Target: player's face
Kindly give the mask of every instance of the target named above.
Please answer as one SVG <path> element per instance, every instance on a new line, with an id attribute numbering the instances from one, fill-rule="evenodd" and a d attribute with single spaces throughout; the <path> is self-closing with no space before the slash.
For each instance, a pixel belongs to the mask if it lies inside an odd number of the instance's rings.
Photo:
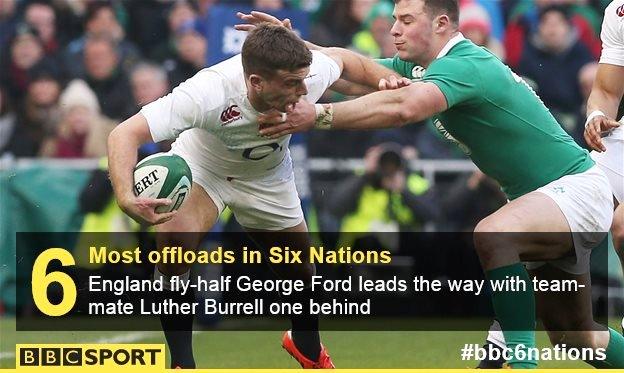
<path id="1" fill-rule="evenodd" d="M 309 67 L 292 71 L 282 70 L 278 70 L 272 78 L 264 80 L 262 87 L 261 98 L 269 107 L 286 113 L 288 107 L 297 103 L 301 97 L 306 95 L 308 92 L 305 84 L 305 80 L 308 76 L 310 71 Z"/>
<path id="2" fill-rule="evenodd" d="M 430 59 L 430 53 L 433 34 L 433 22 L 425 11 L 424 1 L 420 0 L 404 0 L 395 4 L 394 13 L 395 22 L 390 32 L 394 38 L 394 44 L 397 49 L 399 57 L 404 60 L 414 62 L 420 65 L 425 65 Z"/>

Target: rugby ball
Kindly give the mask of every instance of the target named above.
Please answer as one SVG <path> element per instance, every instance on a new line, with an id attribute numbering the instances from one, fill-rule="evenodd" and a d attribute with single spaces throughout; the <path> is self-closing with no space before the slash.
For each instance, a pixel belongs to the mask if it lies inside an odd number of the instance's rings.
<path id="1" fill-rule="evenodd" d="M 192 183 L 192 176 L 190 168 L 184 159 L 177 155 L 166 153 L 158 153 L 145 158 L 137 164 L 134 170 L 134 192 L 136 196 L 148 198 L 166 198 L 171 199 L 172 204 L 168 206 L 159 206 L 155 212 L 162 213 L 178 210 L 190 192 Z"/>

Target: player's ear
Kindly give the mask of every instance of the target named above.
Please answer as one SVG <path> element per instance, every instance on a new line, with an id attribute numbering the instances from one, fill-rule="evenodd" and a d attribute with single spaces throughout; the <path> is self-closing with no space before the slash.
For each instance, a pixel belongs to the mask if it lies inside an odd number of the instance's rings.
<path id="1" fill-rule="evenodd" d="M 445 32 L 448 28 L 452 27 L 452 23 L 448 15 L 443 14 L 436 17 L 435 18 L 433 23 L 434 31 L 441 32 Z"/>
<path id="2" fill-rule="evenodd" d="M 262 89 L 262 84 L 265 80 L 259 75 L 255 74 L 251 74 L 248 79 L 249 79 L 250 84 L 254 90 L 259 91 L 263 90 Z"/>

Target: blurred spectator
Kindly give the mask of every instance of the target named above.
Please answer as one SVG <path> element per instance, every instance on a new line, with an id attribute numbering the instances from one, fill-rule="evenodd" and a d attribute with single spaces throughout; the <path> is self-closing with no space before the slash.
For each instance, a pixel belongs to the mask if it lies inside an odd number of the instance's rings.
<path id="1" fill-rule="evenodd" d="M 0 50 L 6 50 L 9 42 L 10 38 L 14 33 L 15 28 L 18 22 L 18 18 L 16 8 L 16 0 L 4 0 L 0 2 Z"/>
<path id="2" fill-rule="evenodd" d="M 15 131 L 15 136 L 11 140 L 9 147 L 11 152 L 17 157 L 33 157 L 37 155 L 41 145 L 46 139 L 54 134 L 59 112 L 58 100 L 62 85 L 56 65 L 48 61 L 37 64 L 30 71 L 30 81 L 24 101 L 18 104 L 18 127 Z"/>
<path id="3" fill-rule="evenodd" d="M 502 44 L 492 36 L 492 25 L 490 17 L 487 11 L 480 4 L 473 2 L 464 2 L 460 8 L 460 16 L 459 29 L 464 35 L 467 38 L 477 45 L 485 47 L 502 60 L 506 57 L 504 51 Z"/>
<path id="4" fill-rule="evenodd" d="M 495 0 L 459 0 L 460 8 L 470 3 L 476 3 L 486 11 L 490 20 L 491 24 L 491 36 L 499 42 L 503 42 L 505 25 L 505 20 L 503 12 L 503 5 L 506 3 L 511 3 L 511 1 Z"/>
<path id="5" fill-rule="evenodd" d="M 571 134 L 577 143 L 584 147 L 588 147 L 583 136 L 585 122 L 587 113 L 586 106 L 597 72 L 599 63 L 595 62 L 584 65 L 579 72 L 578 78 L 582 99 L 582 104 L 577 112 L 576 125 L 575 129 Z"/>
<path id="6" fill-rule="evenodd" d="M 143 55 L 147 55 L 153 51 L 162 41 L 168 38 L 166 17 L 168 10 L 178 2 L 177 0 L 157 1 L 159 0 L 143 0 L 139 1 L 124 1 L 123 3 L 128 13 L 128 19 L 132 21 L 128 23 L 127 34 L 127 38 L 133 42 L 140 50 Z"/>
<path id="7" fill-rule="evenodd" d="M 363 29 L 354 35 L 352 42 L 352 47 L 360 52 L 373 58 L 382 58 L 391 57 L 396 54 L 396 49 L 394 45 L 394 40 L 390 32 L 394 21 L 392 14 L 393 12 L 393 5 L 385 0 L 379 2 L 372 7 L 363 24 Z"/>
<path id="8" fill-rule="evenodd" d="M 167 16 L 168 38 L 157 45 L 155 49 L 150 53 L 150 57 L 158 62 L 162 62 L 175 59 L 177 54 L 176 45 L 176 30 L 179 30 L 183 25 L 196 20 L 197 18 L 197 10 L 190 1 L 181 0 L 174 2 L 168 12 Z"/>
<path id="9" fill-rule="evenodd" d="M 84 27 L 83 22 L 86 12 L 88 3 L 93 0 L 52 0 L 56 15 L 57 36 L 61 43 L 62 52 L 67 45 L 67 41 L 73 40 L 82 36 Z"/>
<path id="10" fill-rule="evenodd" d="M 288 3 L 292 8 L 304 11 L 307 13 L 310 21 L 309 28 L 309 38 L 311 42 L 320 42 L 326 36 L 327 32 L 326 28 L 322 23 L 324 17 L 326 17 L 327 8 L 335 1 L 327 0 L 289 0 Z"/>
<path id="11" fill-rule="evenodd" d="M 439 215 L 439 210 L 432 194 L 428 193 L 429 187 L 428 181 L 416 174 L 410 173 L 407 168 L 407 161 L 403 154 L 403 147 L 393 143 L 387 143 L 370 148 L 365 157 L 365 175 L 356 175 L 344 181 L 337 186 L 329 202 L 330 211 L 342 220 L 341 232 L 419 231 L 425 223 L 436 220 Z"/>
<path id="12" fill-rule="evenodd" d="M 342 46 L 346 46 L 350 44 L 354 36 L 362 27 L 367 16 L 373 7 L 379 0 L 345 0 L 343 1 L 331 1 L 325 10 L 323 16 L 319 18 L 323 27 L 315 30 L 315 42 L 321 45 Z"/>
<path id="13" fill-rule="evenodd" d="M 197 0 L 197 5 L 199 13 L 202 18 L 207 16 L 209 11 L 212 6 L 219 2 L 219 0 Z"/>
<path id="14" fill-rule="evenodd" d="M 130 86 L 128 79 L 125 73 L 120 67 L 120 62 L 116 44 L 110 37 L 103 35 L 101 36 L 90 36 L 86 41 L 84 51 L 84 63 L 86 70 L 86 81 L 98 97 L 99 105 L 102 109 L 102 113 L 109 118 L 120 120 L 124 119 L 134 114 L 134 108 Z"/>
<path id="15" fill-rule="evenodd" d="M 13 36 L 10 42 L 10 54 L 6 54 L 4 58 L 8 57 L 11 59 L 4 59 L 0 73 L 0 80 L 6 88 L 10 96 L 18 103 L 21 101 L 25 94 L 29 83 L 29 69 L 43 59 L 44 55 L 44 51 L 42 43 L 35 30 L 26 24 L 19 24 L 16 28 Z"/>
<path id="16" fill-rule="evenodd" d="M 441 204 L 444 215 L 445 226 L 439 228 L 444 231 L 461 231 L 472 232 L 480 220 L 496 211 L 506 203 L 507 199 L 497 183 L 482 172 L 478 170 L 470 174 L 459 177 L 445 192 Z"/>
<path id="17" fill-rule="evenodd" d="M 576 31 L 570 20 L 567 7 L 555 5 L 541 9 L 538 31 L 528 40 L 517 69 L 519 74 L 527 77 L 536 83 L 540 97 L 562 125 L 570 134 L 580 130 L 575 128 L 578 109 L 583 103 L 578 80 L 578 73 L 584 65 L 593 61 L 593 57 L 584 45 L 580 42 Z"/>
<path id="18" fill-rule="evenodd" d="M 174 87 L 192 76 L 205 67 L 208 45 L 202 29 L 202 25 L 198 20 L 185 23 L 176 30 L 175 38 L 176 58 L 165 61 L 164 65 L 168 72 L 170 82 Z"/>
<path id="19" fill-rule="evenodd" d="M 57 36 L 56 15 L 54 8 L 47 2 L 41 0 L 37 0 L 28 4 L 25 9 L 24 14 L 25 22 L 36 30 L 41 40 L 47 55 L 54 55 L 60 47 L 60 44 Z"/>
<path id="20" fill-rule="evenodd" d="M 540 10 L 548 7 L 552 5 L 568 5 L 570 9 L 570 19 L 572 24 L 578 33 L 579 40 L 585 45 L 592 55 L 596 59 L 600 56 L 601 44 L 599 37 L 600 31 L 600 17 L 596 11 L 582 1 L 572 0 L 521 0 L 511 11 L 505 34 L 505 40 L 504 44 L 506 53 L 506 63 L 513 68 L 517 67 L 521 57 L 527 39 L 537 30 L 539 21 Z"/>
<path id="21" fill-rule="evenodd" d="M 596 62 L 592 62 L 587 64 L 579 71 L 579 75 L 578 77 L 579 81 L 579 85 L 582 97 L 583 107 L 582 111 L 585 112 L 584 106 L 585 107 L 593 86 L 594 81 L 596 76 L 599 64 Z"/>
<path id="22" fill-rule="evenodd" d="M 134 44 L 125 39 L 125 33 L 118 19 L 116 11 L 112 4 L 107 1 L 93 1 L 88 4 L 85 16 L 85 34 L 81 37 L 71 42 L 67 47 L 65 53 L 65 63 L 71 77 L 79 77 L 83 76 L 86 68 L 83 63 L 83 55 L 87 39 L 93 36 L 98 37 L 109 37 L 116 43 L 119 55 L 119 64 L 124 70 L 129 71 L 140 58 L 138 50 Z"/>
<path id="23" fill-rule="evenodd" d="M 141 107 L 166 95 L 170 89 L 166 71 L 161 66 L 149 63 L 139 63 L 132 72 L 130 78 L 134 100 L 137 113 Z M 140 153 L 147 155 L 169 150 L 171 142 L 167 141 L 156 144 L 152 143 L 145 144 L 139 149 Z"/>
<path id="24" fill-rule="evenodd" d="M 61 94 L 60 101 L 61 115 L 56 134 L 53 138 L 46 141 L 42 147 L 41 155 L 45 157 L 66 158 L 101 157 L 106 156 L 106 140 L 110 131 L 115 127 L 115 122 L 101 116 L 97 97 L 84 81 L 74 79 Z"/>
<path id="25" fill-rule="evenodd" d="M 18 129 L 15 110 L 4 88 L 0 85 L 0 157 L 6 153 L 10 153 L 15 155 L 15 147 L 19 146 L 18 141 L 15 140 L 15 136 L 20 136 L 17 132 Z"/>
<path id="26" fill-rule="evenodd" d="M 139 108 L 157 99 L 166 95 L 169 91 L 169 84 L 166 72 L 161 66 L 149 63 L 139 63 L 133 70 L 130 77 L 133 95 L 135 104 Z"/>

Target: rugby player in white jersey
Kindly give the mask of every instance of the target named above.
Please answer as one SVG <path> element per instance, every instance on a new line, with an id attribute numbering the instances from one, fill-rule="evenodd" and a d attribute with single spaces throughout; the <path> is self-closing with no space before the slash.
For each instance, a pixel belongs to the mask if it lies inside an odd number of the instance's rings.
<path id="1" fill-rule="evenodd" d="M 620 206 L 616 208 L 612 230 L 620 259 L 624 263 L 624 253 L 621 248 L 624 243 L 624 208 L 622 204 L 624 200 L 624 129 L 621 125 L 622 121 L 622 111 L 617 109 L 622 107 L 622 100 L 624 93 L 624 0 L 615 0 L 606 8 L 601 32 L 602 50 L 598 71 L 587 105 L 587 115 L 586 128 L 584 133 L 586 141 L 594 150 L 591 154 L 593 159 L 603 170 L 609 178 L 616 201 Z"/>
<path id="2" fill-rule="evenodd" d="M 375 90 L 380 79 L 389 77 L 392 72 L 368 59 L 343 49 L 334 48 L 311 52 L 295 34 L 282 26 L 263 24 L 249 34 L 243 45 L 242 54 L 203 70 L 173 90 L 170 94 L 142 108 L 140 112 L 119 125 L 111 134 L 108 140 L 110 176 L 118 203 L 125 212 L 137 221 L 156 226 L 158 246 L 180 246 L 186 249 L 196 249 L 204 232 L 210 231 L 225 206 L 229 207 L 240 224 L 249 232 L 298 232 L 299 242 L 292 242 L 293 247 L 309 247 L 307 230 L 293 178 L 293 167 L 288 148 L 289 136 L 273 140 L 258 136 L 258 114 L 276 111 L 287 113 L 301 98 L 314 104 L 337 79 L 342 78 Z M 193 186 L 189 197 L 177 212 L 155 213 L 155 207 L 171 204 L 170 200 L 139 198 L 133 194 L 133 169 L 137 162 L 137 149 L 142 143 L 175 139 L 171 151 L 185 159 L 192 171 Z M 283 346 L 305 368 L 334 368 L 333 363 L 320 341 L 317 316 L 292 316 L 292 330 L 284 333 Z M 171 354 L 171 367 L 194 368 L 195 364 L 192 348 L 192 331 L 193 316 L 177 315 L 160 317 Z M 303 264 L 274 267 L 278 275 L 284 278 L 309 280 L 314 271 L 314 265 Z M 168 278 L 175 275 L 188 279 L 190 266 L 183 264 L 158 264 L 154 276 Z M 178 302 L 193 302 L 193 295 L 168 294 Z M 310 291 L 297 295 L 305 303 Z"/>

